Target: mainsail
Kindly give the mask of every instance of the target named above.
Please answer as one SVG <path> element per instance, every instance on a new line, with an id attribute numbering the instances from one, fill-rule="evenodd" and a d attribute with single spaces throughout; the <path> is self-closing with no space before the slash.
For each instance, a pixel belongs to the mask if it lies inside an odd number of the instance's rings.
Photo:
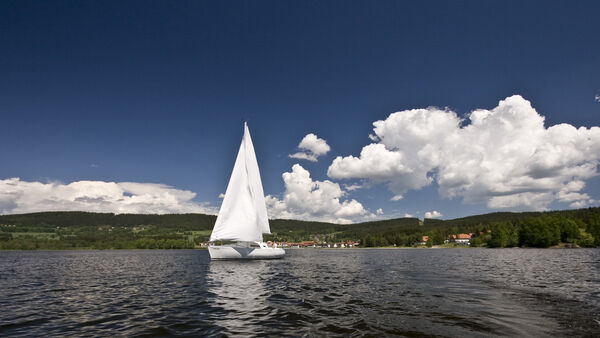
<path id="1" fill-rule="evenodd" d="M 262 234 L 270 234 L 270 229 L 268 221 L 266 206 L 258 165 L 249 131 L 245 122 L 243 137 L 230 180 L 211 236 L 209 241 L 229 241 L 262 242 Z"/>

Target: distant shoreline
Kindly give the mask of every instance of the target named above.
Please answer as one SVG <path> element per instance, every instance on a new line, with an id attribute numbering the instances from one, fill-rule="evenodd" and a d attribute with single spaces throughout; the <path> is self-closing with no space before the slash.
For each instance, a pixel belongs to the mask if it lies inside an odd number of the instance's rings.
<path id="1" fill-rule="evenodd" d="M 402 218 L 351 224 L 344 224 L 291 220 L 270 220 L 271 234 L 263 238 L 267 241 L 305 246 L 320 243 L 337 244 L 337 248 L 360 243 L 359 249 L 375 248 L 390 249 L 422 248 L 433 244 L 433 248 L 464 248 L 463 243 L 469 240 L 472 247 L 600 247 L 600 207 L 559 211 L 518 213 L 500 212 L 471 216 L 452 220 Z M 40 213 L 0 215 L 0 250 L 40 250 L 147 249 L 192 249 L 208 242 L 215 223 L 215 215 L 191 214 L 170 214 L 164 215 L 142 214 L 122 214 L 79 212 L 42 212 Z"/>
<path id="2" fill-rule="evenodd" d="M 458 250 L 471 249 L 489 249 L 493 250 L 504 249 L 522 249 L 526 250 L 533 249 L 557 249 L 561 250 L 568 249 L 600 249 L 600 248 L 586 248 L 578 247 L 556 246 L 543 248 L 531 247 L 515 247 L 495 248 L 483 247 L 457 246 L 453 247 L 437 246 L 431 247 L 370 247 L 362 248 L 358 247 L 348 248 L 284 248 L 284 250 L 317 250 L 338 251 L 361 250 L 405 250 L 446 249 L 454 249 Z M 202 248 L 187 248 L 167 249 L 155 248 L 151 249 L 147 248 L 110 248 L 106 249 L 88 248 L 58 249 L 0 249 L 0 252 L 11 252 L 15 251 L 24 252 L 55 251 L 128 251 L 126 250 L 133 251 L 173 251 L 196 250 L 208 250 L 207 246 Z"/>

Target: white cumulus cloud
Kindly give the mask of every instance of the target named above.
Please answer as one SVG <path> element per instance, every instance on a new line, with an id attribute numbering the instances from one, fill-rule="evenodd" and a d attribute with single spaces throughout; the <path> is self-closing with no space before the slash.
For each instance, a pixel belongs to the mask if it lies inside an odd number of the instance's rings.
<path id="1" fill-rule="evenodd" d="M 350 223 L 375 217 L 365 209 L 362 204 L 353 199 L 341 200 L 346 193 L 341 189 L 339 184 L 327 180 L 323 181 L 313 181 L 308 171 L 298 164 L 294 164 L 291 172 L 284 172 L 282 176 L 285 186 L 285 191 L 282 199 L 269 195 L 265 197 L 270 218 L 296 219 L 340 223 Z"/>
<path id="2" fill-rule="evenodd" d="M 597 170 L 600 158 L 600 127 L 576 128 L 568 124 L 559 124 L 545 128 L 543 118 L 529 102 L 517 94 L 499 102 L 498 106 L 490 110 L 482 109 L 475 110 L 464 121 L 453 111 L 433 107 L 401 111 L 389 115 L 387 119 L 374 122 L 374 134 L 370 136 L 375 143 L 364 146 L 359 157 L 349 156 L 335 158 L 328 170 L 328 177 L 342 179 L 363 179 L 376 183 L 385 183 L 395 195 L 401 195 L 410 190 L 418 190 L 437 181 L 441 197 L 449 198 L 460 197 L 467 203 L 485 202 L 490 208 L 544 209 L 554 201 L 568 203 L 573 207 L 586 206 L 596 201 L 583 192 L 586 180 L 598 174 Z"/>
<path id="3" fill-rule="evenodd" d="M 310 133 L 305 136 L 301 141 L 298 146 L 301 151 L 294 154 L 287 155 L 291 158 L 303 159 L 311 161 L 316 162 L 318 157 L 325 154 L 330 151 L 330 147 L 324 139 L 319 138 L 314 134 Z"/>
<path id="4" fill-rule="evenodd" d="M 358 184 L 354 184 L 352 185 L 344 185 L 345 189 L 348 191 L 352 191 L 360 189 L 365 187 L 364 185 Z"/>
<path id="5" fill-rule="evenodd" d="M 425 218 L 433 219 L 434 218 L 438 218 L 443 216 L 440 212 L 433 210 L 435 211 L 427 212 L 425 214 Z"/>
<path id="6" fill-rule="evenodd" d="M 217 209 L 192 201 L 196 194 L 190 191 L 177 189 L 164 184 L 124 182 L 84 181 L 73 182 L 68 184 L 21 181 L 18 177 L 8 179 L 0 180 L 0 214 L 8 214 L 50 211 L 86 211 L 95 212 L 160 214 L 171 213 L 196 213 L 215 214 Z"/>

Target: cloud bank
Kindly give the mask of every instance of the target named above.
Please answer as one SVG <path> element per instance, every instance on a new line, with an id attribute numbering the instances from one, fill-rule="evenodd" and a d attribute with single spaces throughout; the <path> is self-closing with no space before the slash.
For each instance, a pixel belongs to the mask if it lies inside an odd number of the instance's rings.
<path id="1" fill-rule="evenodd" d="M 439 218 L 443 216 L 440 212 L 433 210 L 435 211 L 427 212 L 424 214 L 425 218 L 433 219 L 434 218 Z"/>
<path id="2" fill-rule="evenodd" d="M 318 157 L 325 154 L 330 151 L 330 147 L 324 139 L 320 139 L 314 134 L 310 133 L 305 136 L 301 141 L 298 146 L 301 151 L 294 154 L 287 155 L 291 158 L 302 159 L 308 160 L 313 162 L 317 162 Z"/>
<path id="3" fill-rule="evenodd" d="M 475 110 L 464 120 L 451 110 L 434 107 L 401 111 L 389 115 L 387 119 L 374 122 L 374 134 L 370 136 L 374 143 L 365 146 L 358 157 L 350 156 L 335 158 L 328 170 L 328 176 L 337 179 L 365 179 L 374 183 L 384 183 L 395 196 L 401 195 L 410 190 L 417 190 L 436 182 L 441 196 L 447 198 L 461 197 L 466 204 L 484 202 L 492 209 L 546 209 L 550 203 L 557 201 L 567 203 L 572 207 L 582 207 L 597 202 L 584 192 L 585 181 L 598 174 L 597 170 L 600 158 L 600 127 L 576 128 L 568 124 L 559 124 L 545 128 L 543 117 L 522 96 L 516 95 L 500 101 L 498 106 L 490 110 L 482 109 Z"/>
<path id="4" fill-rule="evenodd" d="M 339 184 L 327 180 L 323 181 L 313 181 L 308 171 L 298 164 L 292 166 L 292 171 L 283 173 L 282 176 L 285 186 L 285 190 L 282 200 L 270 195 L 266 196 L 266 200 L 269 216 L 271 218 L 308 220 L 338 223 L 351 223 L 358 220 L 364 220 L 376 217 L 363 208 L 362 204 L 355 200 L 340 200 L 347 193 L 341 189 Z"/>
<path id="5" fill-rule="evenodd" d="M 22 181 L 18 178 L 0 180 L 0 214 L 7 214 L 49 211 L 78 211 L 124 213 L 164 214 L 169 213 L 196 213 L 215 214 L 217 210 L 213 208 L 192 201 L 196 194 L 190 191 L 177 189 L 163 184 L 124 182 L 82 181 L 73 182 L 68 184 L 32 182 Z"/>

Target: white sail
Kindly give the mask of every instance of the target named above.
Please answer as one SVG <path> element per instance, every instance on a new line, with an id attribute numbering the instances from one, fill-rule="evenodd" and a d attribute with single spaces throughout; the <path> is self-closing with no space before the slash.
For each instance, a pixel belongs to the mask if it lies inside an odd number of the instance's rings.
<path id="1" fill-rule="evenodd" d="M 258 165 L 248 127 L 244 123 L 244 133 L 241 144 L 227 189 L 213 230 L 210 238 L 211 242 L 220 240 L 227 241 L 262 242 L 262 233 L 270 234 L 265 200 Z"/>

